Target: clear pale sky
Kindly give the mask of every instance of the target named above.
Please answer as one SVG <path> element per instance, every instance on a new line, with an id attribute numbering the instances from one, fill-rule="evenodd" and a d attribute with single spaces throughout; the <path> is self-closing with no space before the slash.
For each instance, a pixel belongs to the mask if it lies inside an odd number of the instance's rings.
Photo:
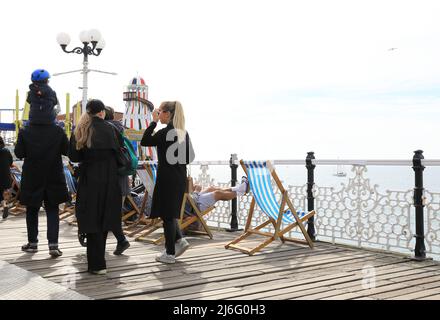
<path id="1" fill-rule="evenodd" d="M 227 160 L 232 152 L 245 159 L 303 159 L 308 151 L 315 151 L 317 158 L 364 159 L 410 159 L 415 149 L 424 149 L 426 158 L 440 158 L 439 122 L 440 118 L 440 1 L 355 1 L 275 1 L 223 1 L 83 1 L 17 1 L 2 2 L 0 21 L 2 41 L 0 108 L 11 107 L 15 105 L 15 90 L 19 88 L 22 107 L 32 71 L 38 68 L 46 68 L 52 73 L 81 69 L 83 56 L 63 53 L 55 39 L 59 32 L 68 32 L 72 39 L 69 49 L 81 44 L 78 37 L 80 31 L 93 28 L 100 30 L 107 43 L 100 57 L 89 57 L 89 68 L 117 72 L 117 76 L 89 73 L 89 98 L 97 98 L 123 112 L 122 93 L 126 84 L 138 73 L 149 85 L 149 98 L 157 107 L 163 100 L 180 100 L 185 110 L 188 130 L 192 138 L 198 160 Z M 70 92 L 72 103 L 81 99 L 82 74 L 76 73 L 51 78 L 51 86 L 55 89 L 64 110 L 66 93 Z M 2 121 L 9 117 L 4 113 Z"/>

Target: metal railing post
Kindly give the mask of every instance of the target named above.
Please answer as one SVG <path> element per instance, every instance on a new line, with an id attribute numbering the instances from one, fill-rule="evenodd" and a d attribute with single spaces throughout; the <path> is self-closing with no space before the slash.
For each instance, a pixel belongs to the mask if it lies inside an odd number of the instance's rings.
<path id="1" fill-rule="evenodd" d="M 414 203 L 416 218 L 416 228 L 415 235 L 416 241 L 414 254 L 413 260 L 419 261 L 423 261 L 429 259 L 426 256 L 425 240 L 424 231 L 424 205 L 423 196 L 424 192 L 423 181 L 423 172 L 425 168 L 420 161 L 424 158 L 422 150 L 415 150 L 413 158 L 413 169 L 415 173 Z"/>
<path id="2" fill-rule="evenodd" d="M 314 198 L 313 194 L 314 178 L 314 170 L 316 165 L 312 163 L 312 160 L 315 159 L 314 152 L 308 152 L 306 157 L 307 179 L 307 208 L 309 212 L 314 210 Z M 307 232 L 312 241 L 316 241 L 316 234 L 314 222 L 314 215 L 308 219 L 308 225 Z"/>
<path id="3" fill-rule="evenodd" d="M 238 228 L 237 207 L 237 198 L 234 198 L 231 202 L 231 216 L 230 229 L 225 229 L 230 232 L 244 230 Z M 237 186 L 236 185 L 237 181 L 237 177 L 238 159 L 237 154 L 231 154 L 230 161 L 229 159 L 229 163 L 231 170 L 231 187 Z"/>

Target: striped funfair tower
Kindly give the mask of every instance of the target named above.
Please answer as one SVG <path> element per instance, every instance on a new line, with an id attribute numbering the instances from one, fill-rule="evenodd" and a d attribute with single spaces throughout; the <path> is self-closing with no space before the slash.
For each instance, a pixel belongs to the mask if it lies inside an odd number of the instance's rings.
<path id="1" fill-rule="evenodd" d="M 126 88 L 127 90 L 123 93 L 123 97 L 126 107 L 123 117 L 123 123 L 124 127 L 129 128 L 124 133 L 133 141 L 137 141 L 137 154 L 140 159 L 144 160 L 146 159 L 157 160 L 157 152 L 155 148 L 149 147 L 140 147 L 140 142 L 144 130 L 148 127 L 152 120 L 152 112 L 154 108 L 153 104 L 148 99 L 148 87 L 145 83 L 144 79 L 138 76 L 132 79 Z"/>

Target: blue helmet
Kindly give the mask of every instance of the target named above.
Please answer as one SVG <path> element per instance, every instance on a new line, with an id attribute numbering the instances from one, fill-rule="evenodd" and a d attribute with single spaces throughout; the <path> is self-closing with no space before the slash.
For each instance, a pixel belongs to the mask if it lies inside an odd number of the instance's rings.
<path id="1" fill-rule="evenodd" d="M 44 69 L 37 69 L 32 73 L 31 78 L 32 81 L 40 81 L 45 80 L 51 77 L 48 71 Z"/>

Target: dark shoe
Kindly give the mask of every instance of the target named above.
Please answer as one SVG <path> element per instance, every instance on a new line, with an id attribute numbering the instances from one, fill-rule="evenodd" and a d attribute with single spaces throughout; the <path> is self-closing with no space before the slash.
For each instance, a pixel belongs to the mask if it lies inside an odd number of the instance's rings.
<path id="1" fill-rule="evenodd" d="M 120 244 L 118 242 L 116 249 L 113 253 L 115 255 L 121 255 L 124 251 L 130 247 L 130 243 L 127 241 L 125 241 Z"/>
<path id="2" fill-rule="evenodd" d="M 36 244 L 30 244 L 28 243 L 26 244 L 21 247 L 22 251 L 30 253 L 34 253 L 38 252 L 38 249 Z"/>
<path id="3" fill-rule="evenodd" d="M 56 247 L 51 247 L 53 248 L 49 248 L 49 253 L 51 257 L 56 258 L 60 256 L 62 256 L 63 253 Z"/>
<path id="4" fill-rule="evenodd" d="M 247 177 L 245 176 L 243 176 L 241 182 L 241 183 L 245 183 L 246 185 L 245 195 L 246 193 L 247 195 L 250 191 L 250 185 Z"/>
<path id="5" fill-rule="evenodd" d="M 86 247 L 87 247 L 87 241 L 86 234 L 84 233 L 78 233 L 78 239 L 81 245 L 81 246 Z"/>
<path id="6" fill-rule="evenodd" d="M 4 205 L 2 218 L 5 219 L 8 217 L 9 213 L 9 209 L 6 205 L 5 207 Z"/>

